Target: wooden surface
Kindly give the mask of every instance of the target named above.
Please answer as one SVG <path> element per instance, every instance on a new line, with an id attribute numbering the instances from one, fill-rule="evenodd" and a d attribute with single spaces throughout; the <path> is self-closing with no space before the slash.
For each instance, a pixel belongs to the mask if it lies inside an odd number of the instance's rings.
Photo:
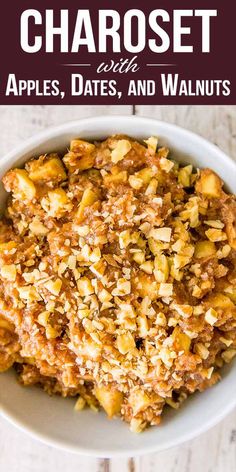
<path id="1" fill-rule="evenodd" d="M 174 449 L 154 455 L 147 455 L 139 458 L 104 460 L 77 456 L 56 450 L 40 443 L 21 432 L 0 417 L 0 472 L 7 472 L 74 472 L 198 472 L 236 472 L 236 410 L 231 415 L 213 429 L 194 440 Z M 193 106 L 165 106 L 161 107 L 155 106 L 138 107 L 122 106 L 111 107 L 49 106 L 21 106 L 5 107 L 1 106 L 0 111 L 0 155 L 2 155 L 26 138 L 52 125 L 83 117 L 105 114 L 135 114 L 164 120 L 191 129 L 215 143 L 236 160 L 236 106 L 217 106 L 211 107 Z"/>

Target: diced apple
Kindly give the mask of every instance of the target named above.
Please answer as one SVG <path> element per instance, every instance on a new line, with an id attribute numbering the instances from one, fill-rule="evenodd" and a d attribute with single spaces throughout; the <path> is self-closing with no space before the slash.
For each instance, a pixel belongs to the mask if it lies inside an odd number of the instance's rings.
<path id="1" fill-rule="evenodd" d="M 133 283 L 138 294 L 141 298 L 147 297 L 151 300 L 154 300 L 158 298 L 158 285 L 153 276 L 146 274 L 145 273 L 140 271 L 140 272 L 137 276 L 133 281 Z"/>
<path id="2" fill-rule="evenodd" d="M 74 152 L 70 151 L 63 157 L 63 161 L 66 167 L 72 172 L 78 169 L 81 171 L 85 170 L 90 169 L 92 168 L 94 164 L 95 158 L 92 154 L 88 154 L 82 155 L 79 153 Z"/>
<path id="3" fill-rule="evenodd" d="M 54 282 L 54 280 L 50 280 L 46 282 L 45 283 L 45 288 L 52 294 L 56 296 L 58 296 L 60 292 L 62 286 L 62 282 L 61 279 L 57 278 Z"/>
<path id="4" fill-rule="evenodd" d="M 129 182 L 130 186 L 136 190 L 142 189 L 141 188 L 143 185 L 143 181 L 140 177 L 139 179 L 136 175 L 130 175 L 128 181 L 129 179 Z"/>
<path id="5" fill-rule="evenodd" d="M 196 190 L 200 193 L 209 198 L 218 198 L 221 196 L 222 192 L 222 182 L 218 175 L 213 172 L 213 171 L 209 169 L 205 169 L 201 171 L 200 175 L 200 179 L 197 181 L 196 186 Z"/>
<path id="6" fill-rule="evenodd" d="M 112 183 L 116 184 L 123 183 L 127 182 L 127 171 L 122 171 L 116 174 L 109 174 L 105 175 L 103 180 L 104 180 L 105 185 L 108 185 Z"/>
<path id="7" fill-rule="evenodd" d="M 35 217 L 29 225 L 30 231 L 34 234 L 39 236 L 43 236 L 47 234 L 49 231 L 47 227 L 43 225 L 43 223 L 38 219 L 40 218 Z"/>
<path id="8" fill-rule="evenodd" d="M 137 252 L 136 251 L 133 255 L 133 259 L 136 263 L 140 265 L 144 263 L 145 261 L 145 252 L 141 251 Z"/>
<path id="9" fill-rule="evenodd" d="M 135 342 L 133 337 L 131 333 L 129 332 L 122 334 L 117 336 L 117 347 L 120 353 L 124 355 L 126 354 L 135 347 Z"/>
<path id="10" fill-rule="evenodd" d="M 231 286 L 224 288 L 224 291 L 231 300 L 236 304 L 236 287 Z"/>
<path id="11" fill-rule="evenodd" d="M 24 169 L 12 169 L 4 176 L 3 181 L 5 187 L 8 192 L 12 192 L 16 199 L 31 200 L 35 197 L 36 193 L 36 188 L 34 184 L 30 178 L 28 172 Z"/>
<path id="12" fill-rule="evenodd" d="M 149 232 L 149 237 L 153 238 L 155 241 L 170 242 L 171 238 L 172 229 L 167 227 L 163 227 L 159 228 L 155 228 L 151 229 L 150 234 Z"/>
<path id="13" fill-rule="evenodd" d="M 45 330 L 46 337 L 48 340 L 53 339 L 54 339 L 59 336 L 59 332 L 54 328 L 52 326 L 48 325 Z"/>
<path id="14" fill-rule="evenodd" d="M 153 153 L 155 153 L 157 149 L 158 139 L 157 137 L 152 136 L 150 137 L 146 140 L 144 140 L 144 141 L 147 146 L 149 151 Z"/>
<path id="15" fill-rule="evenodd" d="M 146 195 L 155 195 L 157 190 L 158 184 L 158 183 L 157 179 L 153 178 L 152 178 L 145 192 Z"/>
<path id="16" fill-rule="evenodd" d="M 59 182 L 65 180 L 67 176 L 62 162 L 60 158 L 57 155 L 53 154 L 44 159 L 39 159 L 29 162 L 29 176 L 32 181 L 37 182 L 41 181 L 45 182 L 54 181 Z"/>
<path id="17" fill-rule="evenodd" d="M 1 274 L 1 276 L 5 279 L 9 281 L 15 281 L 17 273 L 15 264 L 6 264 L 2 265 L 0 270 Z"/>
<path id="18" fill-rule="evenodd" d="M 11 251 L 16 249 L 17 245 L 18 244 L 14 241 L 8 241 L 10 242 L 1 243 L 0 246 L 0 255 L 2 252 L 2 254 L 6 253 L 6 254 L 11 252 Z"/>
<path id="19" fill-rule="evenodd" d="M 194 257 L 195 257 L 198 259 L 213 256 L 216 254 L 216 248 L 214 242 L 213 242 L 206 240 L 204 241 L 200 241 L 196 243 L 195 248 Z"/>
<path id="20" fill-rule="evenodd" d="M 122 139 L 117 142 L 116 146 L 111 153 L 111 161 L 115 164 L 122 160 L 131 149 L 131 144 L 128 140 L 124 139 Z"/>
<path id="21" fill-rule="evenodd" d="M 184 187 L 189 187 L 191 183 L 192 166 L 191 164 L 180 169 L 178 173 L 178 182 Z"/>
<path id="22" fill-rule="evenodd" d="M 153 273 L 154 267 L 153 261 L 149 260 L 150 261 L 146 261 L 140 265 L 140 269 L 144 271 L 144 272 L 148 274 L 152 274 Z"/>
<path id="23" fill-rule="evenodd" d="M 48 196 L 50 204 L 50 208 L 49 212 L 50 216 L 54 217 L 58 216 L 68 202 L 68 198 L 66 193 L 64 189 L 60 188 L 57 188 L 53 190 L 48 192 Z"/>
<path id="24" fill-rule="evenodd" d="M 77 153 L 86 154 L 88 154 L 92 153 L 95 149 L 95 145 L 87 141 L 82 140 L 78 139 L 72 139 L 70 143 L 70 151 Z"/>
<path id="25" fill-rule="evenodd" d="M 172 335 L 173 340 L 176 345 L 177 349 L 181 351 L 182 350 L 186 352 L 188 352 L 190 348 L 191 343 L 191 339 L 184 333 L 181 330 L 178 326 L 174 328 Z"/>
<path id="26" fill-rule="evenodd" d="M 101 406 L 103 407 L 107 414 L 110 418 L 120 413 L 123 400 L 123 395 L 119 390 L 115 389 L 111 386 L 101 386 L 95 388 L 95 395 Z"/>
<path id="27" fill-rule="evenodd" d="M 150 250 L 154 256 L 156 256 L 160 255 L 163 249 L 165 249 L 165 243 L 161 242 L 162 241 L 157 241 L 153 238 L 149 237 L 148 240 L 148 245 Z M 168 248 L 168 243 L 167 246 Z"/>
<path id="28" fill-rule="evenodd" d="M 137 178 L 142 180 L 144 184 L 149 184 L 151 180 L 154 175 L 154 173 L 152 169 L 147 167 L 148 168 L 145 168 L 136 173 L 135 175 Z"/>
<path id="29" fill-rule="evenodd" d="M 130 395 L 128 399 L 128 401 L 133 410 L 133 414 L 136 415 L 150 406 L 153 405 L 153 395 L 148 396 L 147 393 L 140 389 L 138 389 L 133 391 Z"/>
<path id="30" fill-rule="evenodd" d="M 161 254 L 155 257 L 154 265 L 155 271 L 154 269 L 154 274 L 156 281 L 160 283 L 165 282 L 166 282 L 169 276 L 169 266 L 167 257 L 163 254 Z"/>
<path id="31" fill-rule="evenodd" d="M 226 233 L 228 238 L 229 244 L 232 248 L 236 250 L 236 225 L 235 221 L 230 221 L 226 223 Z"/>
<path id="32" fill-rule="evenodd" d="M 207 301 L 207 304 L 213 308 L 217 309 L 218 308 L 223 310 L 230 309 L 234 308 L 234 304 L 230 299 L 229 297 L 223 294 L 218 292 L 209 296 L 206 301 Z"/>
<path id="33" fill-rule="evenodd" d="M 77 282 L 77 285 L 80 296 L 85 297 L 90 295 L 94 293 L 94 289 L 89 278 L 85 277 L 81 277 Z"/>
<path id="34" fill-rule="evenodd" d="M 89 189 L 85 189 L 81 200 L 80 203 L 79 208 L 77 212 L 77 222 L 79 222 L 79 223 L 83 221 L 85 215 L 84 214 L 86 208 L 89 207 L 98 200 L 98 197 L 96 193 L 92 190 L 88 188 Z"/>

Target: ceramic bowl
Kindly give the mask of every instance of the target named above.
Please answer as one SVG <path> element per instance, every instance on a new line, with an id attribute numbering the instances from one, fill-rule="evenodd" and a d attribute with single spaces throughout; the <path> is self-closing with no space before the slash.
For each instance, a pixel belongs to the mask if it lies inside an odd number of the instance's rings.
<path id="1" fill-rule="evenodd" d="M 13 370 L 0 374 L 0 413 L 15 425 L 47 444 L 72 452 L 100 457 L 131 456 L 160 451 L 180 444 L 202 433 L 225 417 L 236 406 L 236 364 L 232 363 L 223 370 L 221 382 L 204 392 L 192 395 L 178 411 L 168 411 L 159 427 L 153 427 L 138 435 L 130 432 L 128 425 L 118 419 L 108 420 L 104 413 L 95 413 L 87 409 L 80 412 L 73 411 L 75 400 L 50 397 L 38 388 L 24 388 L 17 383 Z M 162 122 L 149 119 L 126 116 L 103 116 L 71 122 L 44 131 L 26 141 L 0 160 L 0 179 L 10 167 L 22 165 L 31 157 L 51 151 L 65 150 L 72 138 L 80 137 L 91 140 L 103 139 L 112 134 L 122 133 L 141 139 L 154 135 L 158 136 L 160 145 L 167 145 L 177 160 L 184 163 L 191 163 L 196 167 L 211 167 L 222 177 L 230 191 L 236 193 L 236 163 L 215 146 L 202 138 L 184 129 Z M 4 206 L 5 194 L 2 188 L 0 190 L 1 206 Z"/>

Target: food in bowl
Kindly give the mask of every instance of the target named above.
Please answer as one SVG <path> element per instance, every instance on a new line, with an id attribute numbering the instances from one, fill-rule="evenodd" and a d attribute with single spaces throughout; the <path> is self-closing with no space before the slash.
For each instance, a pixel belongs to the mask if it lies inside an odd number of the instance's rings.
<path id="1" fill-rule="evenodd" d="M 2 178 L 5 189 L 11 193 L 5 214 L 0 224 L 0 274 L 1 296 L 0 335 L 0 370 L 4 371 L 14 366 L 23 385 L 40 385 L 50 394 L 78 397 L 75 407 L 78 411 L 87 405 L 96 410 L 101 406 L 111 418 L 117 415 L 129 423 L 132 431 L 141 432 L 146 426 L 159 424 L 166 405 L 177 409 L 190 394 L 211 386 L 220 379 L 220 370 L 224 363 L 232 360 L 236 353 L 236 231 L 235 226 L 236 198 L 224 191 L 221 179 L 210 169 L 194 170 L 191 165 L 180 166 L 168 156 L 168 148 L 157 148 L 157 138 L 152 137 L 141 143 L 125 136 L 112 136 L 104 141 L 92 143 L 79 139 L 71 140 L 69 151 L 63 156 L 53 153 L 34 158 L 27 162 L 24 169 L 12 169 Z"/>

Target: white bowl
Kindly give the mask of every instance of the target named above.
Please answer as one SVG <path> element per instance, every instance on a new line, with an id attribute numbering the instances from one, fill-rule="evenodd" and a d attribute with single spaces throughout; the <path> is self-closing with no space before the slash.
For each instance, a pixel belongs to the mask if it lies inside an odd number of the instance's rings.
<path id="1" fill-rule="evenodd" d="M 222 382 L 202 393 L 192 395 L 178 411 L 169 411 L 160 426 L 150 428 L 140 435 L 131 433 L 127 424 L 118 420 L 109 420 L 102 412 L 97 414 L 87 409 L 78 413 L 73 410 L 75 400 L 50 397 L 38 388 L 23 388 L 17 383 L 14 373 L 10 371 L 0 375 L 0 410 L 3 416 L 22 429 L 42 441 L 65 450 L 82 454 L 104 457 L 125 456 L 132 456 L 150 452 L 155 452 L 175 446 L 200 434 L 220 421 L 236 404 L 236 367 L 235 362 L 224 369 Z M 68 123 L 45 131 L 26 141 L 16 149 L 0 160 L 0 177 L 11 167 L 21 165 L 29 158 L 45 152 L 65 149 L 71 139 L 77 137 L 89 139 L 102 139 L 114 133 L 124 133 L 137 138 L 146 138 L 152 135 L 158 135 L 160 143 L 169 146 L 173 155 L 183 162 L 192 163 L 197 167 L 211 167 L 223 178 L 231 192 L 236 192 L 236 164 L 218 148 L 193 133 L 166 123 L 144 118 L 112 116 L 87 119 Z M 5 198 L 3 189 L 0 189 L 1 207 Z"/>

